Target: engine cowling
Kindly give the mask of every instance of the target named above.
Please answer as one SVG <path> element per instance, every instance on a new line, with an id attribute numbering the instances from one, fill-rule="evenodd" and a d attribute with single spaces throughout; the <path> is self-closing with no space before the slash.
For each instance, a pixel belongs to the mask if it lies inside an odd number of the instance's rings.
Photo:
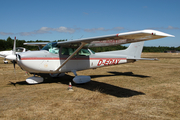
<path id="1" fill-rule="evenodd" d="M 11 60 L 16 60 L 16 55 L 9 55 L 5 57 L 6 59 Z"/>

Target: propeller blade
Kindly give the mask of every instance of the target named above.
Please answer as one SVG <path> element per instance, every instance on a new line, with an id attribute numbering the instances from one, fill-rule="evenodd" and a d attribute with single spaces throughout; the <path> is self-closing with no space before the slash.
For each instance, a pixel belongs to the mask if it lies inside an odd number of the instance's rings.
<path id="1" fill-rule="evenodd" d="M 15 70 L 15 67 L 16 61 L 14 60 L 12 62 Z"/>
<path id="2" fill-rule="evenodd" d="M 14 56 L 16 53 L 16 38 L 15 36 L 14 40 L 13 53 Z"/>
<path id="3" fill-rule="evenodd" d="M 13 50 L 12 54 L 9 55 L 4 58 L 12 61 L 15 60 L 16 60 L 16 36 L 14 39 L 14 43 Z"/>
<path id="4" fill-rule="evenodd" d="M 11 57 L 13 58 L 12 61 L 14 68 L 14 72 L 15 70 L 15 66 L 17 57 L 16 56 L 16 37 L 15 35 L 14 42 L 13 51 L 13 55 Z"/>

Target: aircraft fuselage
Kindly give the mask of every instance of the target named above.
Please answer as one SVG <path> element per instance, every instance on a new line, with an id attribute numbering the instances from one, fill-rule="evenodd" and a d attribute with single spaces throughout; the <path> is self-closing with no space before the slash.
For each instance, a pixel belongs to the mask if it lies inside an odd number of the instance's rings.
<path id="1" fill-rule="evenodd" d="M 17 61 L 18 64 L 22 69 L 31 73 L 56 73 L 69 72 L 72 70 L 81 70 L 94 68 L 106 66 L 111 65 L 115 65 L 125 63 L 127 63 L 127 60 L 125 56 L 116 55 L 112 55 L 100 54 L 99 53 L 93 54 L 90 49 L 85 49 L 89 51 L 89 55 L 82 55 L 78 54 L 76 55 L 67 62 L 62 68 L 57 71 L 56 70 L 68 57 L 70 55 L 65 55 L 60 54 L 63 52 L 59 52 L 58 54 L 55 54 L 45 50 L 37 51 L 31 51 L 24 53 L 20 53 L 18 58 Z"/>

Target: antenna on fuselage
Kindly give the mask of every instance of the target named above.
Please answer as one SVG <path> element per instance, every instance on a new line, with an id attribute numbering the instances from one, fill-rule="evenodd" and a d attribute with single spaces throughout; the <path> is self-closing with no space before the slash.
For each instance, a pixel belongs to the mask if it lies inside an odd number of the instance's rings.
<path id="1" fill-rule="evenodd" d="M 78 39 L 80 39 L 85 35 L 83 35 Z"/>
<path id="2" fill-rule="evenodd" d="M 68 40 L 74 40 L 72 39 L 73 37 L 73 36 Z"/>

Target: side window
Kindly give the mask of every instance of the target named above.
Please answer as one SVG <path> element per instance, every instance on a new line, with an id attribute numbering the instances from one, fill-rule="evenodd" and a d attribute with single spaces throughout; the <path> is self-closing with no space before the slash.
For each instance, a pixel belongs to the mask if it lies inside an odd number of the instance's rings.
<path id="1" fill-rule="evenodd" d="M 64 55 L 69 55 L 73 54 L 76 49 L 74 48 L 67 48 L 63 47 L 62 50 L 61 54 Z M 75 55 L 77 55 L 76 53 Z"/>
<path id="2" fill-rule="evenodd" d="M 61 53 L 63 55 L 70 55 L 74 53 L 76 49 L 77 48 L 69 48 L 63 47 Z M 88 49 L 81 49 L 78 53 L 79 54 L 78 55 L 83 56 L 87 56 L 91 55 L 91 54 Z M 77 55 L 77 53 L 76 54 L 74 55 Z"/>
<path id="3" fill-rule="evenodd" d="M 88 49 L 82 49 L 79 51 L 79 55 L 82 56 L 87 56 L 91 55 L 91 54 Z"/>
<path id="4" fill-rule="evenodd" d="M 63 46 L 61 53 L 63 55 L 69 55 L 68 48 L 64 48 Z"/>

